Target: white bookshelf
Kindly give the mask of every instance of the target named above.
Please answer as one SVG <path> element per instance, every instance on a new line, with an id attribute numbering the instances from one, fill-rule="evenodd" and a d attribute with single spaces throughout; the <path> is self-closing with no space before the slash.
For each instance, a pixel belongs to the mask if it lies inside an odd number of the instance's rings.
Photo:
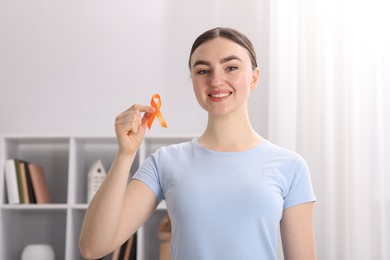
<path id="1" fill-rule="evenodd" d="M 23 248 L 28 244 L 37 243 L 46 243 L 51 245 L 55 252 L 57 260 L 65 259 L 70 260 L 83 259 L 79 251 L 78 242 L 82 223 L 87 206 L 87 175 L 90 167 L 95 160 L 100 159 L 108 172 L 116 153 L 117 145 L 115 136 L 49 136 L 27 135 L 1 135 L 0 141 L 0 259 L 20 259 Z M 4 161 L 12 158 L 16 158 L 39 164 L 43 166 L 53 204 L 21 204 L 15 205 L 9 204 L 6 192 L 4 172 Z M 137 251 L 137 260 L 158 259 L 159 247 L 159 241 L 157 235 L 159 223 L 166 212 L 164 200 L 149 220 L 138 230 Z M 190 140 L 192 136 L 147 136 L 139 149 L 136 160 L 131 170 L 132 175 L 150 153 L 162 146 Z M 111 255 L 109 255 L 103 259 L 111 259 Z"/>

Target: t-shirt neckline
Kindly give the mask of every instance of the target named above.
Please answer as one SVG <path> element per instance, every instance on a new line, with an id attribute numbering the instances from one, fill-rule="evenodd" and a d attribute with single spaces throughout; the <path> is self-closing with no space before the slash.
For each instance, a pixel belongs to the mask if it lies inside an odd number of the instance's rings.
<path id="1" fill-rule="evenodd" d="M 200 144 L 198 138 L 196 137 L 197 138 L 193 138 L 192 141 L 193 145 L 194 145 L 199 148 L 199 149 L 212 154 L 227 155 L 234 155 L 245 154 L 253 152 L 263 148 L 269 142 L 267 139 L 263 138 L 262 141 L 255 146 L 246 150 L 242 151 L 236 151 L 226 152 L 213 150 L 205 147 Z"/>

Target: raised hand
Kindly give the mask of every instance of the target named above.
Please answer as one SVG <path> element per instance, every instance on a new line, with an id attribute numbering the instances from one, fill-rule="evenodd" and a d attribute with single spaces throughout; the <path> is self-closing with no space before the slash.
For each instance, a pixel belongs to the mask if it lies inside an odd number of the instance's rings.
<path id="1" fill-rule="evenodd" d="M 137 151 L 139 147 L 143 140 L 147 126 L 148 119 L 155 110 L 153 107 L 149 106 L 139 105 L 135 104 L 125 111 L 118 115 L 115 119 L 115 130 L 118 142 L 119 148 L 119 154 L 121 154 L 133 156 Z"/>

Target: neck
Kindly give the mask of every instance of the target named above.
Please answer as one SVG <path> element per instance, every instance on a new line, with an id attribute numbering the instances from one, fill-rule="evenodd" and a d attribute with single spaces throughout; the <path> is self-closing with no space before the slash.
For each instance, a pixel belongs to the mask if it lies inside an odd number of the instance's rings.
<path id="1" fill-rule="evenodd" d="M 206 148 L 213 150 L 226 152 L 243 151 L 250 149 L 258 145 L 262 139 L 252 127 L 247 113 L 239 115 L 215 116 L 209 115 L 207 127 L 203 135 L 199 139 L 199 143 Z"/>

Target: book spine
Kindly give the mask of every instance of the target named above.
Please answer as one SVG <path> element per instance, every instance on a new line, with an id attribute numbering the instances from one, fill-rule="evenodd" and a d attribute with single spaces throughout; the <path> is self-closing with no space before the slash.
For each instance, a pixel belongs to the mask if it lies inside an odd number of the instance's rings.
<path id="1" fill-rule="evenodd" d="M 137 233 L 136 233 L 133 235 L 132 246 L 130 254 L 129 260 L 136 260 L 137 258 Z"/>
<path id="2" fill-rule="evenodd" d="M 124 258 L 125 253 L 128 242 L 128 239 L 124 244 L 122 244 L 121 248 L 120 246 L 119 260 L 123 260 Z"/>
<path id="3" fill-rule="evenodd" d="M 23 201 L 26 204 L 30 204 L 29 196 L 28 192 L 27 179 L 25 168 L 25 163 L 24 161 L 20 161 L 19 166 L 20 176 L 21 182 L 21 186 L 18 188 L 21 188 L 22 191 Z"/>
<path id="4" fill-rule="evenodd" d="M 35 196 L 32 182 L 29 169 L 29 163 L 27 162 L 24 164 L 25 168 L 26 176 L 28 192 L 29 199 L 30 203 L 34 204 L 37 203 L 36 198 Z"/>
<path id="5" fill-rule="evenodd" d="M 47 184 L 43 169 L 41 166 L 35 164 L 29 163 L 29 165 L 28 165 L 31 178 L 33 186 L 33 188 L 36 200 L 38 204 L 45 203 L 51 203 L 51 197 L 49 193 Z"/>
<path id="6" fill-rule="evenodd" d="M 15 164 L 15 161 L 12 159 L 8 159 L 5 163 L 5 171 L 6 183 L 8 199 L 8 203 L 11 204 L 19 204 L 20 202 L 19 191 L 17 179 Z"/>
<path id="7" fill-rule="evenodd" d="M 133 245 L 134 236 L 132 236 L 128 239 L 127 243 L 126 248 L 125 250 L 123 259 L 125 260 L 129 260 L 130 258 L 131 252 Z"/>
<path id="8" fill-rule="evenodd" d="M 18 187 L 19 196 L 20 200 L 20 203 L 24 203 L 24 199 L 22 186 L 22 182 L 20 170 L 20 160 L 16 159 L 14 159 L 16 172 Z"/>

